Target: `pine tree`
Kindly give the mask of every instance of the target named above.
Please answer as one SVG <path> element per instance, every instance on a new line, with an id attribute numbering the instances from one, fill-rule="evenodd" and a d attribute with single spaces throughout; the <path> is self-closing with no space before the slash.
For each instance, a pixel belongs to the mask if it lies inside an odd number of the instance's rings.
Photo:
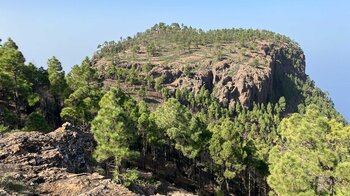
<path id="1" fill-rule="evenodd" d="M 138 152 L 133 149 L 134 143 L 135 145 L 137 134 L 138 108 L 136 102 L 128 96 L 123 93 L 122 90 L 113 88 L 103 96 L 99 104 L 100 108 L 96 117 L 92 122 L 91 130 L 97 143 L 97 146 L 93 156 L 99 161 L 102 161 L 112 157 L 115 162 L 115 179 L 118 179 L 118 175 L 122 173 L 120 169 L 122 161 L 132 158 L 138 155 Z"/>
<path id="2" fill-rule="evenodd" d="M 96 85 L 99 81 L 97 74 L 93 67 L 91 66 L 91 62 L 89 58 L 87 56 L 82 62 L 80 66 L 76 65 L 73 66 L 71 70 L 67 75 L 66 77 L 67 83 L 71 90 L 76 90 L 81 87 L 91 86 Z"/>
<path id="3" fill-rule="evenodd" d="M 18 50 L 18 47 L 16 43 L 10 38 L 9 37 L 5 43 L 4 43 L 3 47 L 14 49 L 14 50 Z"/>
<path id="4" fill-rule="evenodd" d="M 71 70 L 66 77 L 68 85 L 73 92 L 69 96 L 65 101 L 65 106 L 62 110 L 60 116 L 66 120 L 71 122 L 77 126 L 81 126 L 83 128 L 88 128 L 90 123 L 97 113 L 99 107 L 98 103 L 103 95 L 103 91 L 101 90 L 101 86 L 99 79 L 95 70 L 91 66 L 91 62 L 87 56 L 83 61 L 80 66 L 76 65 Z"/>
<path id="5" fill-rule="evenodd" d="M 341 123 L 334 120 L 330 120 L 325 116 L 321 114 L 319 109 L 316 105 L 312 105 L 306 108 L 306 114 L 293 114 L 290 118 L 283 119 L 279 127 L 279 132 L 281 136 L 281 140 L 270 152 L 270 156 L 269 161 L 271 174 L 268 178 L 268 182 L 273 191 L 279 195 L 296 195 L 300 194 L 309 195 L 333 195 L 337 193 L 344 193 L 350 191 L 349 186 L 349 176 L 339 172 L 347 172 L 350 170 L 345 166 L 349 165 L 350 157 L 350 146 L 348 145 L 350 140 L 350 126 L 346 127 Z"/>
<path id="6" fill-rule="evenodd" d="M 210 140 L 209 148 L 210 154 L 215 163 L 221 167 L 223 172 L 219 172 L 218 177 L 219 184 L 220 183 L 226 182 L 226 191 L 230 192 L 229 191 L 229 187 L 228 180 L 232 179 L 240 172 L 245 169 L 244 160 L 247 155 L 244 149 L 245 144 L 243 139 L 241 130 L 235 127 L 235 125 L 230 119 L 226 118 L 220 123 L 218 123 L 211 127 L 210 129 L 213 135 Z"/>
<path id="7" fill-rule="evenodd" d="M 65 73 L 62 68 L 61 63 L 57 58 L 53 56 L 52 58 L 48 60 L 48 71 L 50 84 L 50 88 L 51 94 L 57 98 L 57 99 L 62 100 L 64 97 L 67 90 L 67 84 L 65 78 Z"/>
<path id="8" fill-rule="evenodd" d="M 144 101 L 141 101 L 138 105 L 139 109 L 138 128 L 139 135 L 140 135 L 142 139 L 143 153 L 144 157 L 146 154 L 147 148 L 149 140 L 149 135 L 152 130 L 151 130 L 152 128 L 150 120 L 150 112 L 147 105 Z"/>
<path id="9" fill-rule="evenodd" d="M 186 157 L 193 159 L 197 157 L 206 147 L 208 143 L 210 136 L 210 132 L 207 130 L 205 116 L 200 113 L 193 115 L 182 105 L 174 98 L 170 98 L 155 111 L 152 113 L 155 118 L 155 122 L 158 127 L 163 130 L 165 135 L 174 142 L 176 149 L 181 151 Z"/>
<path id="10" fill-rule="evenodd" d="M 24 65 L 25 59 L 22 53 L 18 50 L 18 46 L 15 44 L 11 38 L 9 38 L 0 49 L 0 87 L 0 92 L 4 98 L 14 103 L 16 112 L 17 125 L 21 125 L 20 118 L 20 110 L 26 103 L 27 98 L 30 93 L 30 88 L 31 86 L 29 82 L 25 80 L 23 73 L 24 71 Z"/>
<path id="11" fill-rule="evenodd" d="M 65 107 L 61 110 L 60 116 L 64 119 L 72 123 L 76 126 L 79 126 L 84 129 L 89 127 L 90 123 L 98 112 L 99 107 L 98 103 L 103 95 L 103 91 L 99 87 L 95 86 L 85 86 L 79 88 L 72 93 L 65 101 Z"/>
<path id="12" fill-rule="evenodd" d="M 65 73 L 62 68 L 61 63 L 56 57 L 52 57 L 52 58 L 48 60 L 48 73 L 50 84 L 50 92 L 54 98 L 56 111 L 56 115 L 55 116 L 57 117 L 56 121 L 57 125 L 61 124 L 61 120 L 60 116 L 61 108 L 63 104 L 63 101 L 67 94 L 68 90 L 68 86 L 65 79 Z"/>

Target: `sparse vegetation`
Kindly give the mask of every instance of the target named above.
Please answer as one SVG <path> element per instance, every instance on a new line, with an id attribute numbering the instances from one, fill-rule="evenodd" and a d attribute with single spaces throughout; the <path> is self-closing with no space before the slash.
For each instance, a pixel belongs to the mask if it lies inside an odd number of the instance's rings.
<path id="1" fill-rule="evenodd" d="M 24 183 L 13 178 L 10 174 L 6 173 L 0 175 L 0 189 L 14 193 L 17 193 L 25 195 L 29 195 L 34 194 L 34 190 L 33 190 L 25 184 Z"/>
<path id="2" fill-rule="evenodd" d="M 163 23 L 159 23 L 142 33 L 138 33 L 133 38 L 121 40 L 117 42 L 106 42 L 99 46 L 98 50 L 93 58 L 98 59 L 103 57 L 110 58 L 116 55 L 120 56 L 121 60 L 125 60 L 131 62 L 146 64 L 150 61 L 165 64 L 170 64 L 180 66 L 182 65 L 181 60 L 187 57 L 193 57 L 197 58 L 196 62 L 204 61 L 206 59 L 222 60 L 227 56 L 239 57 L 246 53 L 246 51 L 255 52 L 259 51 L 261 46 L 260 40 L 263 40 L 267 42 L 286 43 L 290 46 L 288 53 L 296 55 L 302 53 L 297 43 L 285 36 L 265 30 L 241 29 L 231 29 L 213 30 L 205 31 L 182 25 L 175 24 L 171 25 L 167 25 Z M 135 61 L 129 58 L 129 53 L 133 53 Z M 137 54 L 135 52 L 135 46 L 139 46 Z M 238 49 L 234 54 L 232 48 Z M 296 63 L 295 66 L 301 66 L 301 63 Z"/>

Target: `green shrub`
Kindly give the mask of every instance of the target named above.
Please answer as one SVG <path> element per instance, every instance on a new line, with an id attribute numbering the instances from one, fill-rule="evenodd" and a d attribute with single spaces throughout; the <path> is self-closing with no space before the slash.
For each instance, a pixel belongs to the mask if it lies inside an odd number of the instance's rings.
<path id="1" fill-rule="evenodd" d="M 188 65 L 187 65 L 183 67 L 183 72 L 185 76 L 189 76 L 191 72 L 191 67 Z"/>
<path id="2" fill-rule="evenodd" d="M 26 131 L 34 131 L 47 132 L 49 131 L 49 127 L 43 116 L 39 113 L 37 112 L 33 112 L 28 116 L 28 120 L 27 120 L 24 128 L 22 128 Z"/>
<path id="3" fill-rule="evenodd" d="M 0 124 L 0 134 L 8 131 L 9 129 L 9 127 L 2 124 Z"/>
<path id="4" fill-rule="evenodd" d="M 260 65 L 259 61 L 256 59 L 255 58 L 251 65 L 252 66 L 256 68 L 258 68 Z"/>
<path id="5" fill-rule="evenodd" d="M 0 112 L 0 123 L 1 123 L 5 126 L 6 126 L 10 128 L 15 128 L 17 124 L 17 121 L 15 113 L 5 108 L 1 111 Z"/>
<path id="6" fill-rule="evenodd" d="M 0 175 L 0 189 L 4 189 L 4 190 L 18 193 L 28 193 L 28 189 L 26 185 L 22 182 L 18 181 L 14 179 L 9 174 L 5 173 L 5 174 Z M 21 195 L 23 194 L 19 194 Z"/>
<path id="7" fill-rule="evenodd" d="M 161 92 L 163 81 L 164 83 L 164 76 L 162 76 L 155 79 L 155 90 L 159 92 L 160 90 Z"/>
<path id="8" fill-rule="evenodd" d="M 148 73 L 152 70 L 153 66 L 151 63 L 148 63 L 144 65 L 143 69 L 145 73 Z"/>
<path id="9" fill-rule="evenodd" d="M 127 187 L 129 187 L 135 183 L 136 183 L 139 178 L 139 172 L 135 169 L 129 169 L 124 173 L 123 173 L 124 185 Z"/>

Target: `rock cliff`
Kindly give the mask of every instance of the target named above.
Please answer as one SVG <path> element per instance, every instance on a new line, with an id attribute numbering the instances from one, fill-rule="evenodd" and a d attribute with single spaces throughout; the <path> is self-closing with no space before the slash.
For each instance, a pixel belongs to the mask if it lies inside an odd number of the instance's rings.
<path id="1" fill-rule="evenodd" d="M 294 47 L 289 44 L 276 45 L 272 42 L 263 42 L 258 44 L 258 49 L 245 54 L 235 54 L 229 55 L 224 59 L 216 62 L 210 61 L 204 61 L 191 65 L 192 72 L 188 75 L 180 74 L 177 66 L 171 66 L 164 69 L 160 66 L 156 66 L 152 71 L 154 75 L 163 75 L 165 78 L 164 82 L 169 89 L 186 88 L 198 93 L 202 86 L 214 93 L 214 95 L 223 105 L 233 107 L 237 101 L 250 108 L 254 102 L 261 103 L 273 102 L 281 96 L 286 96 L 284 91 L 288 91 L 287 87 L 282 81 L 291 75 L 302 80 L 306 80 L 305 67 L 305 58 L 301 51 L 296 52 L 290 49 Z M 243 61 L 238 57 L 246 55 L 246 59 Z"/>

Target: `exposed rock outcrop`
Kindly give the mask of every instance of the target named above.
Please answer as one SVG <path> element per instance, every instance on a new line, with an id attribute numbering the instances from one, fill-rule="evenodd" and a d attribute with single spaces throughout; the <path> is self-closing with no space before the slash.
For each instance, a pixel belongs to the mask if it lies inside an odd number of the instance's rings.
<path id="1" fill-rule="evenodd" d="M 229 106 L 233 109 L 236 103 L 238 102 L 247 107 L 251 107 L 254 102 L 258 103 L 277 102 L 281 96 L 285 96 L 290 107 L 294 109 L 299 102 L 297 97 L 290 96 L 290 85 L 287 84 L 290 76 L 305 81 L 306 77 L 305 70 L 305 58 L 303 52 L 297 44 L 293 42 L 277 42 L 269 40 L 260 40 L 254 42 L 255 47 L 239 46 L 235 44 L 224 44 L 222 47 L 224 57 L 218 59 L 211 55 L 211 50 L 210 46 L 201 46 L 188 53 L 150 58 L 145 62 L 145 58 L 141 56 L 133 60 L 128 59 L 118 64 L 117 66 L 124 69 L 134 65 L 141 70 L 144 65 L 151 63 L 153 68 L 148 74 L 155 78 L 163 76 L 163 85 L 173 92 L 181 88 L 186 88 L 195 93 L 199 91 L 203 86 L 211 92 L 217 99 L 221 103 L 225 106 Z M 108 64 L 105 58 L 95 61 L 95 66 L 99 69 L 101 63 Z M 161 61 L 162 58 L 167 60 Z"/>
<path id="2" fill-rule="evenodd" d="M 302 80 L 306 79 L 305 68 L 305 58 L 301 50 L 297 47 L 288 43 L 277 45 L 272 42 L 261 42 L 255 51 L 248 51 L 244 54 L 228 56 L 224 59 L 216 62 L 205 60 L 189 66 L 192 70 L 190 74 L 185 74 L 180 70 L 185 68 L 178 65 L 166 66 L 161 65 L 155 66 L 151 73 L 155 78 L 162 75 L 165 77 L 164 84 L 173 91 L 179 88 L 186 88 L 196 93 L 204 86 L 211 91 L 214 95 L 223 105 L 233 107 L 237 101 L 250 108 L 254 102 L 261 103 L 266 103 L 270 101 L 275 101 L 281 96 L 285 96 L 284 92 L 289 90 L 281 81 L 286 80 L 287 75 L 292 75 Z"/>
<path id="3" fill-rule="evenodd" d="M 24 132 L 6 133 L 0 137 L 0 195 L 33 194 L 62 195 L 134 195 L 128 189 L 111 181 L 96 173 L 90 173 L 91 154 L 94 144 L 93 136 L 88 132 L 78 130 L 66 123 L 60 128 L 50 133 L 46 134 L 38 132 Z"/>

